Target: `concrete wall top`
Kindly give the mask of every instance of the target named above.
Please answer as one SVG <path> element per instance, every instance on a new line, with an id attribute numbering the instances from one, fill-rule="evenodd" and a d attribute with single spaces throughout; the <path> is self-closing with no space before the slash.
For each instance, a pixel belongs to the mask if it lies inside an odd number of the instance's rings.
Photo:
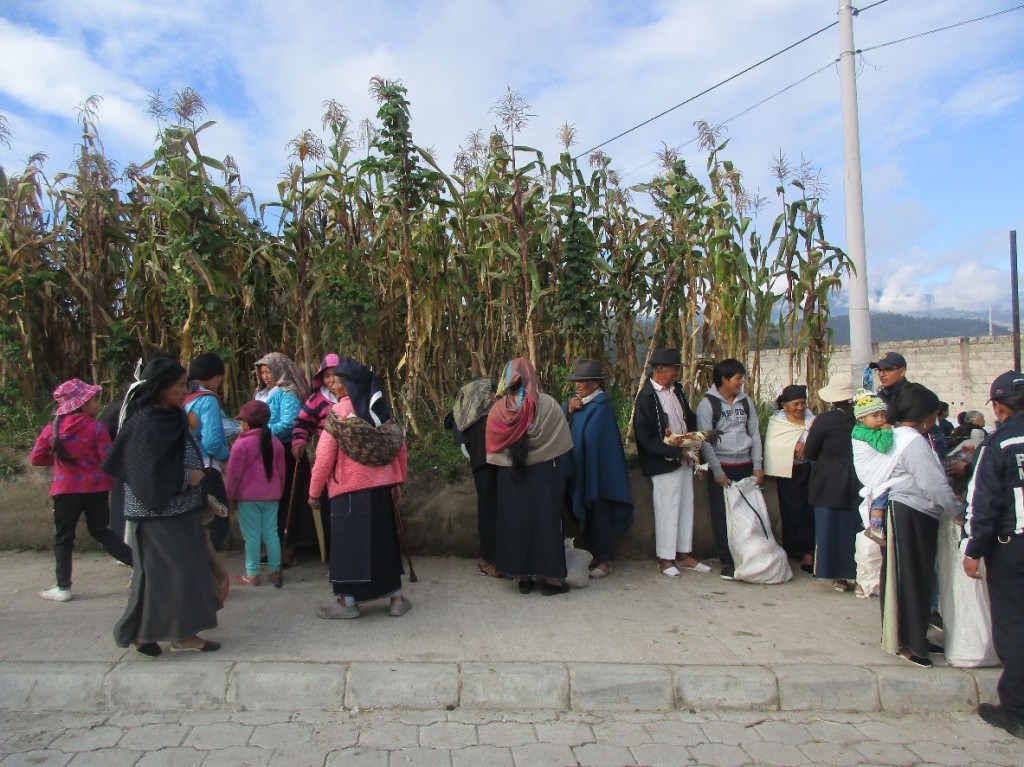
<path id="1" fill-rule="evenodd" d="M 986 414 L 987 421 L 992 421 L 991 408 L 987 403 L 989 387 L 993 379 L 1013 366 L 1012 338 L 1008 335 L 946 338 L 872 344 L 874 360 L 887 351 L 898 351 L 908 360 L 907 378 L 933 389 L 942 400 L 949 402 L 952 420 L 962 410 L 978 410 Z M 802 382 L 802 366 L 798 365 L 797 381 L 788 381 L 788 349 L 761 351 L 759 372 L 763 399 L 773 397 L 785 384 Z M 830 376 L 844 376 L 850 365 L 850 346 L 834 346 L 829 368 Z"/>

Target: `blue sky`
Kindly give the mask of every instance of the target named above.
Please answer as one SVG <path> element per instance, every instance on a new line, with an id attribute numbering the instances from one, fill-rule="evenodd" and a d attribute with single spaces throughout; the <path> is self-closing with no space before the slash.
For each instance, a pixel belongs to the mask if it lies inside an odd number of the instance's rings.
<path id="1" fill-rule="evenodd" d="M 276 181 L 288 163 L 287 142 L 306 128 L 319 129 L 323 101 L 332 97 L 347 107 L 355 122 L 377 111 L 366 87 L 372 75 L 401 80 L 409 90 L 415 139 L 448 168 L 469 132 L 494 126 L 491 107 L 509 86 L 523 94 L 535 115 L 520 141 L 558 158 L 557 127 L 567 121 L 576 125 L 581 152 L 835 20 L 836 0 L 527 0 L 269 1 L 183 0 L 0 0 L 0 109 L 10 122 L 12 147 L 0 147 L 0 165 L 16 172 L 30 153 L 45 152 L 49 176 L 69 168 L 79 132 L 75 107 L 94 93 L 103 97 L 99 125 L 108 154 L 122 165 L 150 158 L 156 126 L 144 111 L 148 94 L 191 86 L 201 93 L 217 126 L 204 134 L 204 153 L 234 156 L 259 201 L 274 199 Z M 871 307 L 891 311 L 1008 311 L 1008 229 L 1024 230 L 1022 138 L 1024 134 L 1024 10 L 863 54 L 858 81 Z M 804 156 L 822 170 L 830 189 L 825 205 L 827 239 L 845 245 L 842 139 L 838 71 L 833 67 L 729 124 L 727 155 L 743 173 L 745 186 L 774 198 L 770 161 L 781 149 L 792 161 Z M 604 148 L 629 184 L 643 183 L 658 169 L 650 160 L 663 143 L 678 147 L 694 137 L 693 121 L 721 122 L 837 58 L 839 32 L 834 28 L 772 62 Z M 854 24 L 859 49 L 1014 6 L 1014 0 L 890 0 L 861 14 Z M 680 150 L 692 168 L 705 164 L 693 143 Z M 766 229 L 776 211 L 771 203 L 760 216 Z"/>

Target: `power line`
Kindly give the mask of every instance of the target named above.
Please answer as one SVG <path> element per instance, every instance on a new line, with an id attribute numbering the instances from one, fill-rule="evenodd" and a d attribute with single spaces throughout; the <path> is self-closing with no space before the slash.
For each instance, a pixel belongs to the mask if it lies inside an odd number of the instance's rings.
<path id="1" fill-rule="evenodd" d="M 837 63 L 838 59 L 834 60 L 774 93 L 736 114 L 717 124 L 716 127 L 724 126 L 777 97 L 785 93 L 833 66 Z M 657 157 L 625 173 L 624 177 L 629 176 L 657 161 Z M 695 137 L 673 148 L 678 150 L 697 141 L 699 137 Z M 887 0 L 880 0 L 886 3 Z"/>
<path id="2" fill-rule="evenodd" d="M 995 17 L 1018 10 L 1024 9 L 1024 4 L 1022 4 L 990 14 L 970 19 L 884 43 L 858 50 L 854 53 L 860 54 L 922 37 L 942 31 L 952 29 Z M 825 70 L 835 65 L 839 59 L 835 59 L 829 63 L 747 108 L 717 125 L 719 127 L 727 124 L 788 91 Z M 654 158 L 627 172 L 623 176 L 627 177 L 656 162 L 658 158 Z M 887 0 L 877 0 L 879 1 L 859 10 L 862 12 L 889 1 Z M 677 150 L 697 141 L 697 136 L 673 148 Z M 637 128 L 634 128 L 597 146 L 602 146 Z M 695 99 L 702 93 L 697 95 L 671 109 L 676 108 Z M 635 127 L 646 125 L 649 120 Z M 592 150 L 588 150 L 587 155 Z"/>
<path id="3" fill-rule="evenodd" d="M 902 38 L 855 51 L 858 53 L 863 53 L 893 45 L 929 35 L 967 25 L 976 22 L 992 18 L 1024 8 L 1024 4 L 1023 4 L 993 13 L 959 22 L 946 26 L 919 33 Z"/>
<path id="4" fill-rule="evenodd" d="M 740 71 L 650 118 L 577 155 L 576 160 L 627 135 L 632 132 L 709 93 L 771 60 L 809 40 L 837 25 L 838 20 L 820 29 Z"/>

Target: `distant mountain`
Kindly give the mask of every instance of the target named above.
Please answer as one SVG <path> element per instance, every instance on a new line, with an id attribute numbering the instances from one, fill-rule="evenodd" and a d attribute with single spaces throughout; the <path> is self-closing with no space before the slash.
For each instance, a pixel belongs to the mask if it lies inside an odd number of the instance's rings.
<path id="1" fill-rule="evenodd" d="M 884 342 L 968 336 L 979 336 L 988 335 L 990 331 L 988 320 L 961 316 L 957 317 L 938 317 L 871 312 L 871 334 L 873 342 Z M 850 344 L 849 321 L 848 315 L 839 315 L 831 318 L 827 325 L 833 330 L 833 342 L 838 345 Z M 1004 325 L 995 322 L 993 329 L 994 335 L 1007 335 L 1011 331 Z"/>

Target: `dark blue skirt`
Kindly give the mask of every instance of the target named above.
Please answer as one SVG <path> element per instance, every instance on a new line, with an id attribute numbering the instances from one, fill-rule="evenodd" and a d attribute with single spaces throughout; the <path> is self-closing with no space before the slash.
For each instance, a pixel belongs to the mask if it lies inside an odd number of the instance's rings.
<path id="1" fill-rule="evenodd" d="M 814 576 L 818 578 L 855 580 L 856 576 L 855 548 L 856 537 L 863 528 L 859 512 L 855 509 L 839 509 L 831 507 L 814 506 L 816 543 Z"/>

